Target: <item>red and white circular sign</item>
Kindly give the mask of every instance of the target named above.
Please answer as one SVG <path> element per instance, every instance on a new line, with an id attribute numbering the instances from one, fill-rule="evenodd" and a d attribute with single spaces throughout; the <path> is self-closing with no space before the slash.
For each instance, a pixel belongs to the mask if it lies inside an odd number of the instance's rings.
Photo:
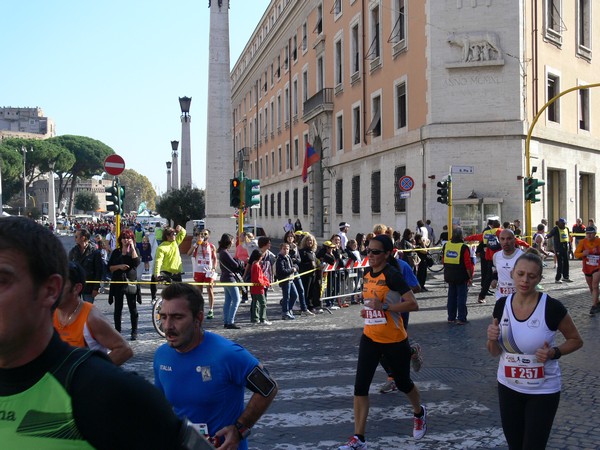
<path id="1" fill-rule="evenodd" d="M 121 174 L 125 168 L 125 162 L 123 158 L 116 154 L 107 156 L 104 162 L 104 168 L 106 172 L 110 175 L 117 176 Z"/>

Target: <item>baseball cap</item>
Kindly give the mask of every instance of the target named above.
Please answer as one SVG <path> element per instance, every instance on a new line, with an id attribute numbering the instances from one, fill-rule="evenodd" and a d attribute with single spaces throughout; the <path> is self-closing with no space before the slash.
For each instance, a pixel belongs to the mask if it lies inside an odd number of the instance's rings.
<path id="1" fill-rule="evenodd" d="M 328 240 L 323 243 L 323 246 L 333 248 L 337 246 L 335 245 L 329 240 Z"/>
<path id="2" fill-rule="evenodd" d="M 559 222 L 566 223 L 567 223 L 566 219 L 564 218 L 559 218 Z"/>
<path id="3" fill-rule="evenodd" d="M 595 234 L 597 230 L 596 231 L 596 227 L 592 226 L 588 226 L 590 227 L 587 227 L 585 232 L 588 233 L 593 233 Z"/>
<path id="4" fill-rule="evenodd" d="M 339 228 L 342 229 L 346 227 L 350 227 L 350 224 L 346 222 L 340 222 L 339 224 Z"/>

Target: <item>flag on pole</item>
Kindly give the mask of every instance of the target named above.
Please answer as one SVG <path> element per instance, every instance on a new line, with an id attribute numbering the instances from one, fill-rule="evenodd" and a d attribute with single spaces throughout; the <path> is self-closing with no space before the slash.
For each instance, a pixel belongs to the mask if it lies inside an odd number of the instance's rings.
<path id="1" fill-rule="evenodd" d="M 308 171 L 309 167 L 319 161 L 320 159 L 319 155 L 311 144 L 307 142 L 306 145 L 306 150 L 304 164 L 302 174 L 302 179 L 305 184 L 308 178 Z"/>

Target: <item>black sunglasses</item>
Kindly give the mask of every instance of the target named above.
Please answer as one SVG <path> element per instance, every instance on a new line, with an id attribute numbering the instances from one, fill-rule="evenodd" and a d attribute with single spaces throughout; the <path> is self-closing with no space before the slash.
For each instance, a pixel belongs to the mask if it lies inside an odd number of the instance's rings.
<path id="1" fill-rule="evenodd" d="M 367 254 L 370 254 L 379 255 L 386 252 L 383 250 L 379 250 L 375 249 L 367 248 Z"/>

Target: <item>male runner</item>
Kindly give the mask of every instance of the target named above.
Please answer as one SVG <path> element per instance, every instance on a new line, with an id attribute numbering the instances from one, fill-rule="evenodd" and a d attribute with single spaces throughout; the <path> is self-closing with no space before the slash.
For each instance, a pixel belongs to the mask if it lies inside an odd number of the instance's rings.
<path id="1" fill-rule="evenodd" d="M 511 273 L 514 267 L 515 262 L 524 252 L 520 249 L 516 248 L 516 238 L 514 232 L 509 229 L 503 229 L 499 235 L 499 239 L 502 251 L 494 253 L 493 258 L 494 278 L 491 285 L 492 288 L 496 288 L 496 300 L 507 296 L 516 292 L 516 288 Z"/>

